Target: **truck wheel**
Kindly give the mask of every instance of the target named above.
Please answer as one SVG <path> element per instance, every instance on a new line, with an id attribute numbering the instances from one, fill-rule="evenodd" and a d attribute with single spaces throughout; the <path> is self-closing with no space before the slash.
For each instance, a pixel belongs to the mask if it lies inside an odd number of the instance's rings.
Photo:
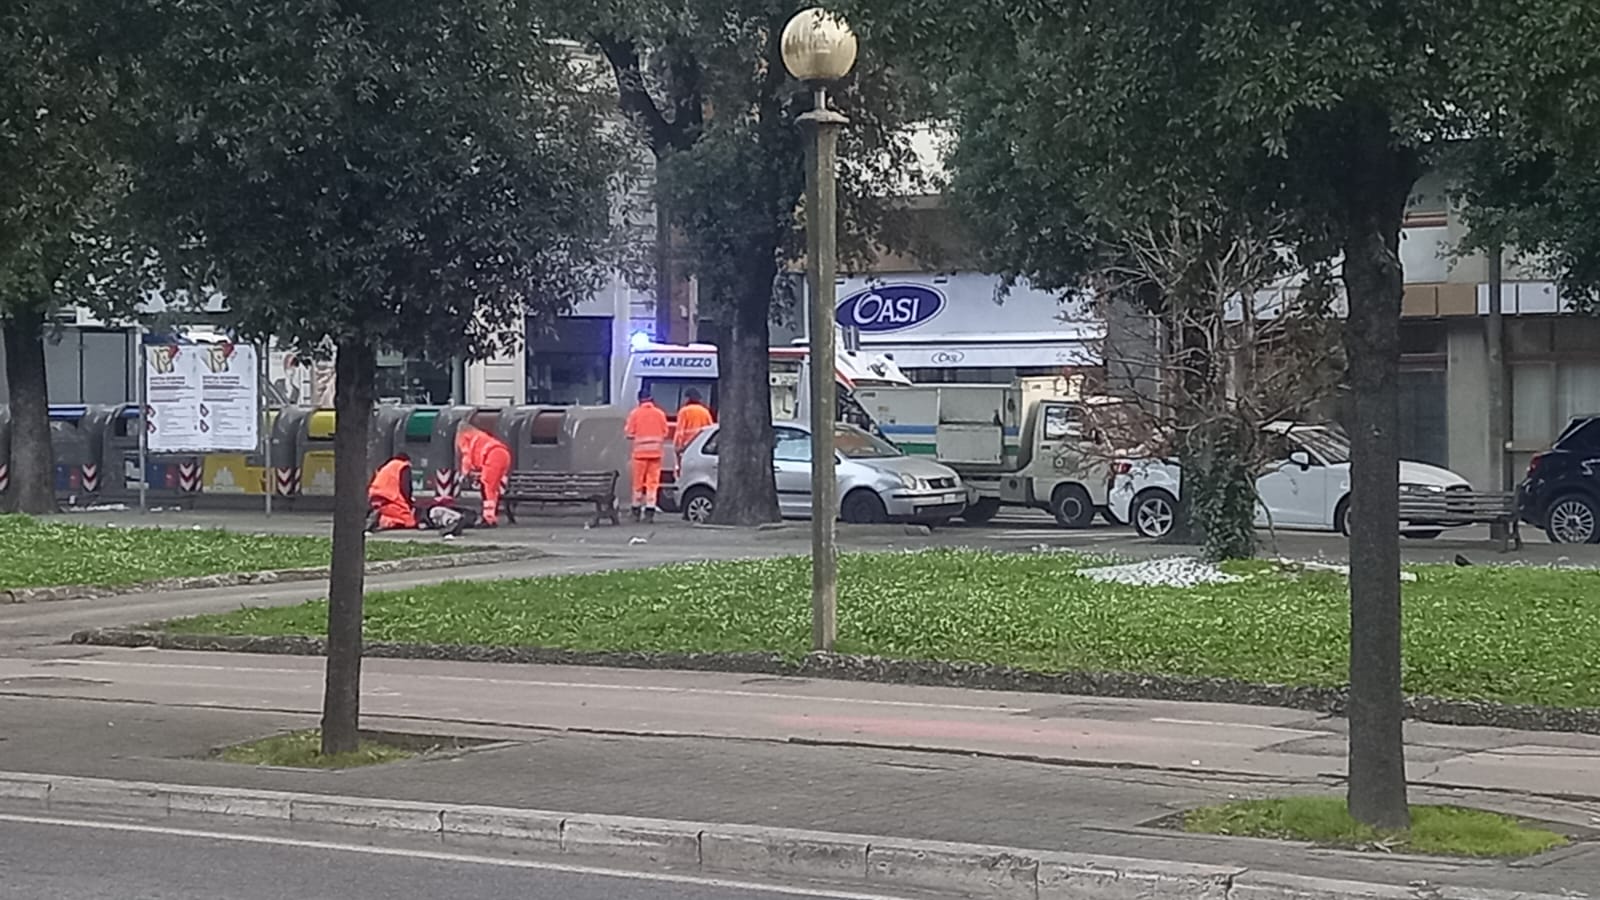
<path id="1" fill-rule="evenodd" d="M 841 505 L 840 517 L 847 523 L 856 524 L 878 524 L 886 522 L 888 518 L 886 507 L 883 501 L 876 492 L 868 489 L 857 489 L 845 497 Z"/>
<path id="2" fill-rule="evenodd" d="M 982 525 L 991 521 L 998 513 L 1001 507 L 1000 501 L 995 498 L 982 498 L 974 503 L 969 505 L 961 515 L 965 522 L 975 525 Z"/>
<path id="3" fill-rule="evenodd" d="M 1087 528 L 1092 524 L 1096 510 L 1088 493 L 1081 485 L 1065 484 L 1057 487 L 1051 497 L 1050 510 L 1059 525 L 1066 528 L 1079 529 Z"/>

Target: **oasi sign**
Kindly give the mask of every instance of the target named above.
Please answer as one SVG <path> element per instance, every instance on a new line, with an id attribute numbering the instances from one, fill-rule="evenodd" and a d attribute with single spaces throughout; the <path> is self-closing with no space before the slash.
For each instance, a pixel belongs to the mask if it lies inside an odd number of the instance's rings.
<path id="1" fill-rule="evenodd" d="M 845 298 L 836 306 L 836 320 L 841 327 L 858 329 L 864 333 L 886 333 L 906 330 L 928 322 L 940 314 L 947 302 L 942 293 L 926 286 L 914 284 L 885 284 L 869 287 Z"/>

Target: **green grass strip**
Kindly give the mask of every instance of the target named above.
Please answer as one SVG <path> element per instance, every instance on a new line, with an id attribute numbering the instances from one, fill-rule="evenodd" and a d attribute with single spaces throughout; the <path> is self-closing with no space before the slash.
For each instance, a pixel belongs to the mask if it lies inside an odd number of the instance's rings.
<path id="1" fill-rule="evenodd" d="M 0 515 L 0 589 L 70 585 L 119 586 L 176 577 L 328 566 L 331 556 L 331 541 L 323 537 L 266 536 L 216 530 L 171 530 L 85 526 L 12 515 Z M 458 548 L 436 542 L 368 540 L 367 560 L 394 560 L 455 552 Z"/>
<path id="2" fill-rule="evenodd" d="M 1335 797 L 1304 797 L 1245 801 L 1191 811 L 1183 817 L 1184 830 L 1195 833 L 1301 841 L 1323 845 L 1475 858 L 1519 858 L 1531 856 L 1568 844 L 1566 837 L 1512 817 L 1483 811 L 1445 806 L 1413 806 L 1410 830 L 1396 833 L 1381 832 L 1357 822 L 1349 814 L 1344 799 Z"/>
<path id="3" fill-rule="evenodd" d="M 1074 575 L 1087 561 L 1067 554 L 1006 554 L 958 549 L 915 553 L 846 555 L 840 563 L 839 650 L 897 658 L 1004 664 L 1043 672 L 1100 671 L 1227 677 L 1257 682 L 1334 687 L 1348 681 L 1348 582 L 1335 573 L 1282 574 L 1258 563 L 1239 567 L 1245 581 L 1181 589 L 1104 584 Z M 682 564 L 663 568 L 533 579 L 443 584 L 368 596 L 365 633 L 369 640 L 634 651 L 770 651 L 798 657 L 809 649 L 809 559 Z M 1419 580 L 1404 585 L 1404 683 L 1411 693 L 1565 707 L 1600 707 L 1600 574 L 1576 570 L 1433 566 L 1414 568 Z M 326 626 L 326 605 L 316 602 L 287 608 L 253 609 L 168 623 L 173 632 L 248 635 L 322 635 Z"/>

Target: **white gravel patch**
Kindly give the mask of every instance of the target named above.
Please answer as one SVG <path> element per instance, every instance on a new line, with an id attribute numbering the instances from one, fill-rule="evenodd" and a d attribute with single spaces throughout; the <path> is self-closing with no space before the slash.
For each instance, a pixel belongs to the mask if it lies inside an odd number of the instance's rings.
<path id="1" fill-rule="evenodd" d="M 1119 565 L 1079 569 L 1076 574 L 1096 581 L 1139 586 L 1159 586 L 1185 588 L 1209 584 L 1234 583 L 1245 579 L 1224 572 L 1216 566 L 1192 557 L 1171 557 Z"/>

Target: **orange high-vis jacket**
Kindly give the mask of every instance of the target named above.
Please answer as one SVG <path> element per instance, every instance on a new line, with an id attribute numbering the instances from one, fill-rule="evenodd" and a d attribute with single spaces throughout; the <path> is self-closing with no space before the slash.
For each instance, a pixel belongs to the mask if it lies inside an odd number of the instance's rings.
<path id="1" fill-rule="evenodd" d="M 369 500 L 381 503 L 410 503 L 411 493 L 411 463 L 407 460 L 395 458 L 388 461 L 374 474 L 368 489 Z"/>
<path id="2" fill-rule="evenodd" d="M 669 422 L 665 413 L 650 400 L 644 400 L 629 415 L 625 421 L 624 435 L 631 441 L 633 459 L 660 459 L 663 455 L 665 442 L 670 432 Z"/>
<path id="3" fill-rule="evenodd" d="M 674 440 L 674 447 L 680 455 L 702 430 L 714 424 L 714 418 L 708 407 L 696 402 L 690 402 L 681 407 L 678 412 Z"/>
<path id="4" fill-rule="evenodd" d="M 474 426 L 466 426 L 458 432 L 457 442 L 457 469 L 463 472 L 477 472 L 482 470 L 490 450 L 498 447 L 509 451 L 508 447 L 495 436 Z"/>

